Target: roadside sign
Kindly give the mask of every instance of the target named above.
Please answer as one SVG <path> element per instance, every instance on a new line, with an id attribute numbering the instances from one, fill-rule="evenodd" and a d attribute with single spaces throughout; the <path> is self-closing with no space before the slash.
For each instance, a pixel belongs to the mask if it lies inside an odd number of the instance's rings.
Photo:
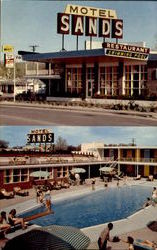
<path id="1" fill-rule="evenodd" d="M 11 54 L 6 53 L 8 54 L 4 54 L 4 59 L 5 67 L 8 68 L 13 68 L 14 66 L 14 54 L 9 53 Z"/>
<path id="2" fill-rule="evenodd" d="M 3 45 L 2 48 L 2 52 L 5 53 L 13 53 L 14 51 L 14 47 L 11 45 Z"/>

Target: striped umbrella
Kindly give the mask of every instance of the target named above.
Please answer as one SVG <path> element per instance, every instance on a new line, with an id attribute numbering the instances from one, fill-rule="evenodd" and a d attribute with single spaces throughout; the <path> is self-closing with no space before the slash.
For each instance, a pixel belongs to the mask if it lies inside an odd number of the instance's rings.
<path id="1" fill-rule="evenodd" d="M 5 247 L 4 250 L 10 250 L 14 249 L 19 250 L 32 250 L 36 249 L 49 250 L 63 250 L 86 249 L 90 243 L 90 239 L 82 232 L 78 229 L 73 227 L 52 225 L 53 226 L 49 226 L 38 229 L 34 229 L 28 232 L 18 236 L 12 239 L 7 242 Z"/>

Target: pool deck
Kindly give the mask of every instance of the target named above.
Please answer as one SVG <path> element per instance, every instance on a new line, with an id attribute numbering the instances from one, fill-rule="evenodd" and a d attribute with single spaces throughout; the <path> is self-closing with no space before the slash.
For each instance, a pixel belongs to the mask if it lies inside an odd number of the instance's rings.
<path id="1" fill-rule="evenodd" d="M 142 209 L 134 214 L 124 219 L 112 222 L 114 226 L 111 232 L 111 236 L 117 235 L 125 239 L 129 235 L 135 238 L 135 239 L 140 238 L 145 240 L 148 239 L 152 241 L 157 241 L 157 232 L 154 232 L 147 228 L 147 223 L 154 220 L 157 220 L 157 206 L 149 206 L 148 208 Z M 35 192 L 32 188 L 28 197 L 16 197 L 11 200 L 0 200 L 0 208 L 8 213 L 12 208 L 16 209 L 18 214 L 36 207 L 40 205 L 36 203 Z M 86 185 L 73 186 L 68 189 L 56 190 L 51 191 L 52 201 L 53 202 L 78 196 L 87 194 L 93 192 L 91 186 L 91 180 L 88 180 Z M 81 229 L 90 239 L 91 243 L 88 249 L 98 249 L 97 240 L 100 233 L 107 224 L 107 223 L 99 225 Z M 149 182 L 144 179 L 138 180 L 140 181 L 135 181 L 131 178 L 124 182 L 124 180 L 120 181 L 120 186 L 126 185 L 130 186 L 135 185 L 144 185 L 153 187 L 156 186 L 157 188 L 157 180 Z M 119 243 L 115 243 L 111 242 L 108 243 L 108 249 L 116 249 L 114 250 L 123 249 L 127 249 L 127 244 L 121 241 Z M 26 232 L 30 230 L 39 226 L 35 225 L 31 225 L 25 230 L 18 230 L 13 233 L 8 234 L 7 237 L 10 239 L 18 235 Z M 99 190 L 104 189 L 104 184 L 101 180 L 96 180 L 95 191 Z M 109 184 L 108 188 L 116 187 L 117 182 L 114 181 Z"/>

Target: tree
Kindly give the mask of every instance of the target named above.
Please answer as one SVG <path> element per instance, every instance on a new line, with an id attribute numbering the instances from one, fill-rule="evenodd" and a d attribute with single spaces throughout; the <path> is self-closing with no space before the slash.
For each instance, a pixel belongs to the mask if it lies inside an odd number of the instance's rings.
<path id="1" fill-rule="evenodd" d="M 11 68 L 7 68 L 3 65 L 5 64 L 0 64 L 0 74 L 3 78 L 8 79 L 13 79 L 13 68 L 9 69 Z M 22 78 L 25 74 L 25 63 L 21 62 L 22 63 L 16 63 L 16 78 Z"/>
<path id="2" fill-rule="evenodd" d="M 67 141 L 63 138 L 60 136 L 59 136 L 56 141 L 55 148 L 55 150 L 62 151 L 66 151 L 68 147 Z"/>
<path id="3" fill-rule="evenodd" d="M 0 148 L 8 148 L 9 142 L 8 142 L 4 140 L 0 140 Z"/>

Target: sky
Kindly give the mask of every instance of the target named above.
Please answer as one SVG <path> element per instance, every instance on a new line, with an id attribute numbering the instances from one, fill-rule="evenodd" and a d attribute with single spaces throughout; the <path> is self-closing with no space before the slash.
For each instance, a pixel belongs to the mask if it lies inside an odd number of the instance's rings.
<path id="1" fill-rule="evenodd" d="M 115 127 L 109 126 L 111 127 L 105 126 L 89 126 L 91 127 L 85 126 L 52 126 L 39 126 L 0 126 L 0 139 L 3 140 L 8 141 L 10 147 L 17 146 L 23 146 L 27 144 L 26 136 L 31 130 L 36 129 L 42 129 L 46 128 L 51 130 L 54 134 L 54 143 L 60 135 L 64 140 L 65 138 L 69 146 L 70 145 L 76 146 L 82 143 L 95 142 L 103 142 L 104 144 L 108 144 L 131 143 L 133 138 L 135 139 L 135 143 L 139 146 L 157 146 L 157 127 L 125 127 L 127 126 L 122 127 L 114 126 Z"/>
<path id="2" fill-rule="evenodd" d="M 65 5 L 69 3 L 93 7 L 113 9 L 117 11 L 118 18 L 123 19 L 124 25 L 124 37 L 123 42 L 145 41 L 147 46 L 153 48 L 157 40 L 157 1 L 83 1 L 62 1 L 30 0 L 2 0 L 2 18 L 1 27 L 2 45 L 7 44 L 13 45 L 15 49 L 15 53 L 19 50 L 31 50 L 30 45 L 40 45 L 37 49 L 38 52 L 52 52 L 61 50 L 62 43 L 61 42 L 61 35 L 57 33 L 57 12 L 64 12 Z M 75 50 L 76 46 L 76 37 L 71 35 L 65 35 L 65 50 Z M 89 37 L 84 36 L 79 38 L 79 49 L 84 49 L 84 44 L 85 40 L 89 40 Z M 101 41 L 103 39 L 97 38 L 98 39 L 93 38 L 93 40 Z"/>

